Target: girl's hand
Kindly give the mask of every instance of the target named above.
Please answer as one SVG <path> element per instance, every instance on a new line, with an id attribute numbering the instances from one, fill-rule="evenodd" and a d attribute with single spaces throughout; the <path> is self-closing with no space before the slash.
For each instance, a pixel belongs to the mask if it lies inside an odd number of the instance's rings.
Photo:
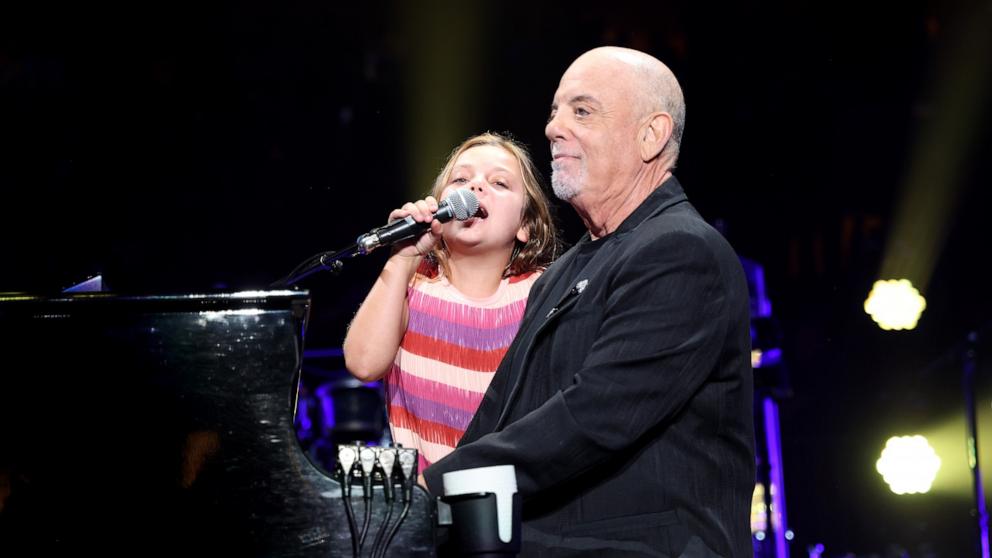
<path id="1" fill-rule="evenodd" d="M 438 202 L 434 197 L 429 196 L 424 199 L 404 204 L 401 208 L 393 210 L 390 214 L 387 222 L 403 219 L 409 216 L 418 222 L 427 222 L 431 223 L 430 229 L 418 237 L 395 244 L 392 254 L 407 257 L 425 256 L 433 249 L 441 235 L 442 223 L 433 219 L 433 215 L 438 211 Z"/>

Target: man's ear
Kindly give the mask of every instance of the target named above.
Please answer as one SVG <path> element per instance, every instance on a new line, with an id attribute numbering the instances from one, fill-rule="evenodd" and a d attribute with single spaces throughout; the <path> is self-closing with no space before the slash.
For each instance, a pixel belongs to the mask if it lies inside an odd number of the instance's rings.
<path id="1" fill-rule="evenodd" d="M 672 135 L 673 127 L 673 120 L 670 114 L 663 112 L 656 112 L 651 114 L 641 128 L 638 140 L 640 154 L 642 161 L 647 162 L 654 159 L 659 156 L 664 149 Z"/>

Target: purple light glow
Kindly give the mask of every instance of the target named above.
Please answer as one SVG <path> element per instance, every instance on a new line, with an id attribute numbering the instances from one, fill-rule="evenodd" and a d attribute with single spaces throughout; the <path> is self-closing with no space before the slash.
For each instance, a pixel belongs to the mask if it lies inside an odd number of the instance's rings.
<path id="1" fill-rule="evenodd" d="M 340 348 L 333 347 L 329 348 L 309 349 L 304 351 L 304 359 L 323 358 L 336 358 L 343 357 L 343 350 Z"/>
<path id="2" fill-rule="evenodd" d="M 770 469 L 771 499 L 770 521 L 774 538 L 775 558 L 789 558 L 789 549 L 785 535 L 787 530 L 784 488 L 784 477 L 782 465 L 781 445 L 778 410 L 777 405 L 772 397 L 764 397 L 763 402 L 764 419 Z"/>
<path id="3" fill-rule="evenodd" d="M 300 429 L 304 432 L 311 432 L 313 427 L 313 422 L 309 416 L 310 410 L 310 402 L 304 398 L 300 398 L 298 404 L 297 416 L 300 424 Z"/>
<path id="4" fill-rule="evenodd" d="M 752 318 L 766 318 L 772 315 L 771 303 L 766 294 L 764 274 L 763 267 L 758 263 L 747 258 L 742 257 L 740 260 L 746 276 L 750 292 L 751 304 L 751 314 Z"/>
<path id="5" fill-rule="evenodd" d="M 780 363 L 782 359 L 782 350 L 779 348 L 773 348 L 761 352 L 760 360 L 753 368 L 769 367 Z"/>
<path id="6" fill-rule="evenodd" d="M 333 428 L 335 423 L 334 414 L 334 405 L 331 386 L 328 383 L 319 387 L 316 391 L 316 395 L 322 410 L 323 427 L 327 433 Z"/>

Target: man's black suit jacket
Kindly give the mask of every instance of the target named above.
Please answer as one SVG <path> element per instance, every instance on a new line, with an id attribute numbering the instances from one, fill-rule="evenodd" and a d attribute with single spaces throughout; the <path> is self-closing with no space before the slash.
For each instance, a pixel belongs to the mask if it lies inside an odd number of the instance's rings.
<path id="1" fill-rule="evenodd" d="M 605 556 L 751 556 L 749 514 L 754 482 L 754 448 L 748 290 L 739 260 L 725 239 L 699 216 L 687 199 L 674 176 L 656 189 L 614 233 L 592 242 L 588 235 L 551 266 L 532 288 L 522 326 L 499 367 L 479 409 L 456 451 L 424 471 L 431 492 L 441 495 L 444 472 L 490 465 L 513 464 L 524 501 L 523 556 L 584 556 L 595 552 Z"/>

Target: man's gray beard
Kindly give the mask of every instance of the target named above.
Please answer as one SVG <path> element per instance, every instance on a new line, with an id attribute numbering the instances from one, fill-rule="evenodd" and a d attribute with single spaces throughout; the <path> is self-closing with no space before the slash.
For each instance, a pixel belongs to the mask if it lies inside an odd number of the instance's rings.
<path id="1" fill-rule="evenodd" d="M 552 172 L 551 183 L 553 191 L 558 198 L 567 202 L 574 198 L 580 191 L 580 183 L 581 179 L 578 180 L 567 177 L 552 164 Z"/>

